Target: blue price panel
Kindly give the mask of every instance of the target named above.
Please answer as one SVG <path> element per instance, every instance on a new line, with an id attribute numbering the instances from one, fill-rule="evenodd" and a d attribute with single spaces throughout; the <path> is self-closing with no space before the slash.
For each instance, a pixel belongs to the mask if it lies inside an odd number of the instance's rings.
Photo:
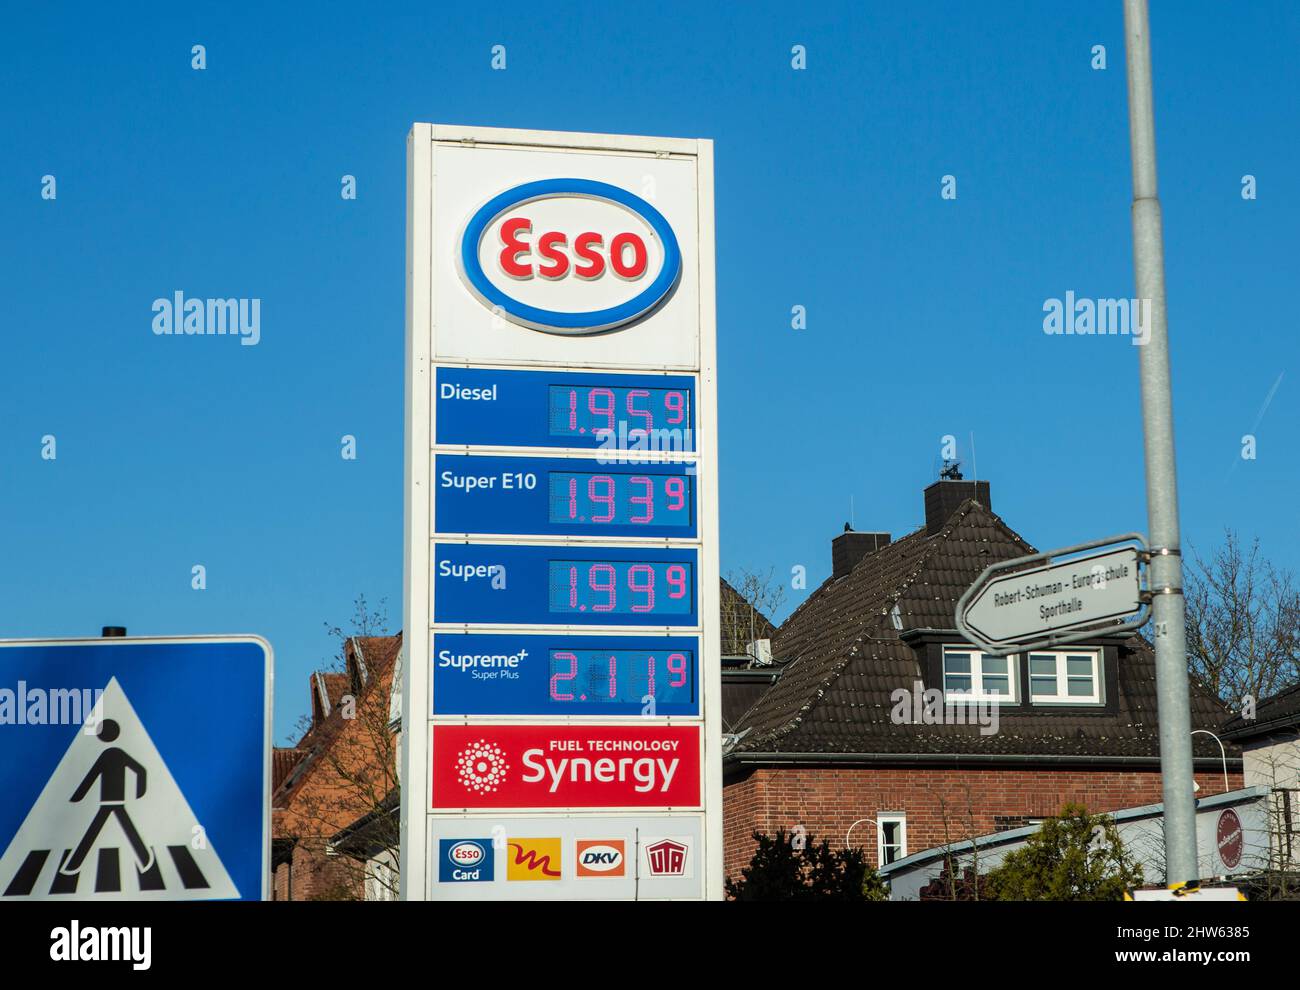
<path id="1" fill-rule="evenodd" d="M 590 535 L 694 538 L 696 534 L 694 466 L 678 464 L 604 465 L 591 460 L 438 454 L 435 459 L 435 523 L 437 532 L 518 535 Z"/>
<path id="2" fill-rule="evenodd" d="M 529 371 L 440 367 L 435 369 L 434 401 L 437 444 L 695 452 L 695 379 L 685 376 L 641 375 Z"/>
<path id="3" fill-rule="evenodd" d="M 434 621 L 438 623 L 506 623 L 510 624 L 697 626 L 698 553 L 693 549 L 521 546 L 435 542 L 433 558 Z"/>
<path id="4" fill-rule="evenodd" d="M 437 632 L 433 635 L 432 662 L 433 715 L 545 716 L 550 715 L 623 716 L 699 716 L 697 636 L 648 637 L 511 634 L 466 634 Z"/>

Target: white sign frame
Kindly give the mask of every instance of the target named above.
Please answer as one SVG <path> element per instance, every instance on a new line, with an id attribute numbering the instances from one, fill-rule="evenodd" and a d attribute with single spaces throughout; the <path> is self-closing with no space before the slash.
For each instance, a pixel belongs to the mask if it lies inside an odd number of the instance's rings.
<path id="1" fill-rule="evenodd" d="M 439 365 L 597 370 L 696 377 L 695 453 L 687 457 L 696 464 L 700 532 L 692 542 L 699 552 L 698 627 L 645 627 L 635 630 L 646 634 L 693 633 L 700 637 L 699 682 L 702 715 L 704 820 L 701 869 L 705 899 L 723 899 L 722 799 L 717 458 L 717 398 L 714 233 L 713 149 L 711 140 L 524 130 L 416 123 L 408 134 L 403 626 L 401 772 L 401 898 L 407 900 L 429 899 L 430 739 L 431 554 L 433 530 L 434 366 Z M 656 202 L 673 224 L 684 257 L 681 284 L 664 306 L 624 329 L 578 338 L 530 331 L 494 316 L 464 288 L 450 258 L 435 255 L 438 233 L 461 229 L 465 218 L 436 216 L 434 186 L 438 156 L 476 149 L 493 152 L 535 152 L 547 158 L 541 174 L 520 174 L 518 182 L 555 176 L 559 156 L 566 156 L 564 171 L 580 174 L 595 156 L 638 164 L 650 171 L 666 162 L 692 165 L 694 200 L 693 233 L 684 234 L 667 204 Z M 454 348 L 434 347 L 438 314 L 447 296 L 455 296 L 457 309 L 468 299 L 481 309 L 484 340 L 501 333 L 520 343 L 521 352 L 503 354 L 495 344 L 471 361 L 457 335 Z M 657 355 L 653 330 L 657 321 L 691 326 L 693 353 L 674 343 L 665 358 Z M 511 719 L 516 723 L 560 724 L 590 720 L 573 716 L 565 719 Z M 671 307 L 691 306 L 686 322 Z M 509 544 L 556 541 L 500 538 Z M 526 448 L 491 448 L 526 455 Z M 575 449 L 563 456 L 591 456 Z"/>
<path id="2" fill-rule="evenodd" d="M 1145 538 L 1141 534 L 1130 533 L 1059 549 L 1020 557 L 988 566 L 958 600 L 955 611 L 956 627 L 966 639 L 991 655 L 1002 656 L 1029 650 L 1054 647 L 1103 635 L 1120 635 L 1137 631 L 1149 618 L 1149 591 L 1143 587 L 1141 567 L 1147 554 Z M 1045 575 L 1053 570 L 1091 562 L 1114 554 L 1134 553 L 1135 566 L 1140 568 L 1134 579 L 1138 587 L 1137 607 L 1136 618 L 1101 626 L 1097 617 L 1063 622 L 1057 625 L 1004 638 L 992 638 L 970 623 L 969 614 L 974 605 L 999 582 L 1035 575 Z M 1084 554 L 1090 550 L 1101 550 L 1097 553 Z"/>
<path id="3" fill-rule="evenodd" d="M 264 681 L 262 780 L 262 862 L 260 896 L 261 901 L 271 901 L 273 890 L 272 856 L 273 852 L 273 827 L 271 805 L 273 795 L 274 705 L 275 658 L 272 644 L 260 634 L 213 634 L 146 636 L 84 637 L 52 638 L 48 637 L 0 639 L 0 649 L 7 647 L 74 646 L 91 645 L 108 647 L 194 643 L 221 644 L 254 642 L 263 648 L 265 654 Z"/>

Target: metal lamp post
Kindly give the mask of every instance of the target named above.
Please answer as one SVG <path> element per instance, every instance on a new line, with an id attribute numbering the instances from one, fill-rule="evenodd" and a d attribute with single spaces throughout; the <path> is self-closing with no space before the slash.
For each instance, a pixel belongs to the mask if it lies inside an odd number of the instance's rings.
<path id="1" fill-rule="evenodd" d="M 1149 576 L 1157 673 L 1157 695 L 1164 815 L 1166 884 L 1198 880 L 1188 675 L 1185 656 L 1184 610 L 1164 274 L 1161 212 L 1158 198 L 1148 14 L 1147 0 L 1124 0 L 1133 190 L 1132 217 L 1135 276 L 1140 306 L 1145 301 L 1149 308 L 1149 337 L 1139 350 L 1151 562 Z"/>

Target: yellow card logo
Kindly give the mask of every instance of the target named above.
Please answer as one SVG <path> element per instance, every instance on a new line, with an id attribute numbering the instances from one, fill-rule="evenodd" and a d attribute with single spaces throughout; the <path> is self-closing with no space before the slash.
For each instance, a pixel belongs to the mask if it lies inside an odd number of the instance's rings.
<path id="1" fill-rule="evenodd" d="M 508 841 L 507 881 L 552 880 L 561 880 L 561 838 L 542 838 L 538 839 L 516 839 Z"/>

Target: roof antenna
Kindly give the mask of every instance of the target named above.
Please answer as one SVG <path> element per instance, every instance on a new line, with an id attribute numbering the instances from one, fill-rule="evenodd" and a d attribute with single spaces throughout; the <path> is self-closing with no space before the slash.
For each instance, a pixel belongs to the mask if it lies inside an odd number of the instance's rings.
<path id="1" fill-rule="evenodd" d="M 970 432 L 970 441 L 972 460 L 972 466 L 973 480 L 977 480 L 978 478 L 977 462 L 975 450 L 975 444 L 973 431 Z"/>
<path id="2" fill-rule="evenodd" d="M 855 523 L 854 500 L 854 496 L 850 495 L 850 521 L 849 526 L 845 528 L 850 530 L 854 527 Z"/>
<path id="3" fill-rule="evenodd" d="M 963 476 L 959 469 L 961 462 L 955 459 L 951 460 L 945 459 L 944 464 L 939 476 L 941 480 L 962 480 Z"/>

